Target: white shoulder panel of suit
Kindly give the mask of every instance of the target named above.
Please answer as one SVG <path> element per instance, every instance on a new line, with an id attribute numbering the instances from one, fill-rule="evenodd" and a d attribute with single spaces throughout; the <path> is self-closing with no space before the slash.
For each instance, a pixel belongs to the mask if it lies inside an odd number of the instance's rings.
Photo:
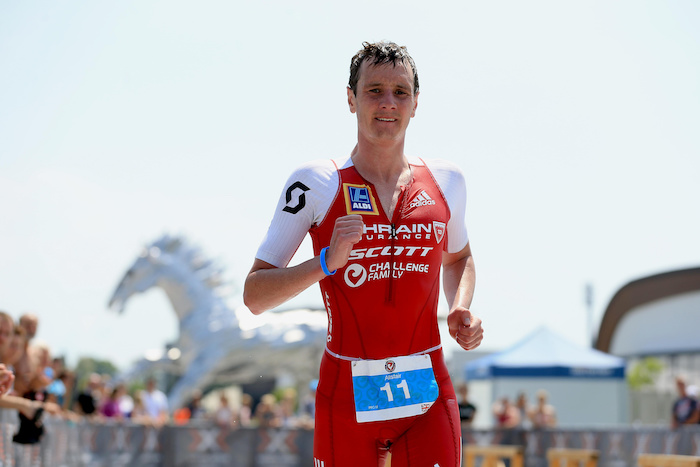
<path id="1" fill-rule="evenodd" d="M 457 166 L 449 161 L 438 159 L 424 160 L 425 164 L 429 169 L 446 198 L 451 213 L 451 217 L 447 227 L 448 237 L 448 245 L 447 252 L 454 253 L 461 251 L 467 244 L 469 240 L 467 231 L 465 218 L 466 204 L 466 186 L 463 174 Z"/>

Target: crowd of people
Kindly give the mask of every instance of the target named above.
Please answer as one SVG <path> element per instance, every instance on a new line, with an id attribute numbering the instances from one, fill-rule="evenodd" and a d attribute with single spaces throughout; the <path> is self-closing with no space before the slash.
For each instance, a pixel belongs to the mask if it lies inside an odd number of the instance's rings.
<path id="1" fill-rule="evenodd" d="M 0 408 L 17 412 L 19 428 L 13 437 L 14 443 L 33 444 L 39 442 L 44 432 L 43 419 L 48 414 L 74 421 L 87 420 L 98 422 L 126 420 L 136 423 L 160 426 L 166 423 L 182 424 L 195 420 L 209 421 L 223 429 L 242 427 L 274 427 L 313 428 L 315 402 L 314 397 L 317 381 L 313 381 L 306 396 L 299 398 L 295 389 L 289 388 L 277 395 L 265 394 L 256 405 L 251 394 L 242 394 L 232 402 L 224 390 L 218 391 L 218 404 L 205 407 L 201 391 L 194 390 L 188 404 L 181 408 L 170 408 L 165 393 L 157 387 L 157 382 L 153 377 L 146 379 L 145 386 L 136 383 L 129 387 L 126 382 L 113 380 L 112 375 L 92 373 L 79 384 L 73 371 L 66 368 L 63 357 L 52 358 L 49 345 L 34 340 L 39 324 L 38 316 L 30 313 L 23 314 L 16 320 L 6 312 L 0 311 Z"/>
<path id="2" fill-rule="evenodd" d="M 536 404 L 529 403 L 525 392 L 520 392 L 513 402 L 508 396 L 503 396 L 493 404 L 492 411 L 494 426 L 504 429 L 539 429 L 552 428 L 557 425 L 556 409 L 548 402 L 548 394 L 545 390 L 541 390 L 536 393 Z M 477 408 L 468 398 L 468 387 L 465 382 L 456 387 L 459 400 L 458 404 L 462 426 L 470 427 L 476 416 Z"/>
<path id="3" fill-rule="evenodd" d="M 317 379 L 310 383 L 310 393 L 300 399 L 296 389 L 292 388 L 283 389 L 278 396 L 271 393 L 264 394 L 256 405 L 251 394 L 241 393 L 238 403 L 233 403 L 226 391 L 218 391 L 218 403 L 216 407 L 208 409 L 202 405 L 202 395 L 200 391 L 194 391 L 190 402 L 184 407 L 174 411 L 173 418 L 175 423 L 180 424 L 195 420 L 212 420 L 221 428 L 251 427 L 272 428 L 314 428 L 315 391 L 317 384 Z"/>
<path id="4" fill-rule="evenodd" d="M 557 423 L 556 409 L 548 402 L 548 393 L 544 390 L 539 390 L 536 394 L 536 401 L 533 405 L 528 402 L 527 396 L 524 392 L 520 392 L 513 402 L 506 396 L 503 397 L 492 406 L 493 414 L 496 426 L 500 428 L 507 428 L 543 429 L 556 427 Z"/>
<path id="5" fill-rule="evenodd" d="M 66 376 L 56 360 L 52 360 L 48 346 L 42 343 L 33 342 L 38 326 L 38 318 L 32 314 L 24 314 L 16 322 L 8 313 L 0 311 L 0 408 L 17 410 L 19 417 L 19 429 L 13 438 L 16 443 L 31 444 L 38 442 L 43 433 L 42 415 L 46 412 L 61 415 L 65 394 L 65 383 Z"/>
<path id="6" fill-rule="evenodd" d="M 16 322 L 8 313 L 0 311 L 0 407 L 17 410 L 19 419 L 19 429 L 14 438 L 18 443 L 34 443 L 40 439 L 42 432 L 42 417 L 44 413 L 76 420 L 86 418 L 95 421 L 123 420 L 159 426 L 165 423 L 183 424 L 192 421 L 208 420 L 223 429 L 242 427 L 258 427 L 314 428 L 315 394 L 318 380 L 312 381 L 307 394 L 300 398 L 294 388 L 283 389 L 278 395 L 264 394 L 256 404 L 251 395 L 243 393 L 234 402 L 224 390 L 218 391 L 218 404 L 205 407 L 201 391 L 193 390 L 189 402 L 182 408 L 169 408 L 167 397 L 158 387 L 155 378 L 149 378 L 143 387 L 135 386 L 130 389 L 125 382 L 114 382 L 110 375 L 90 374 L 80 387 L 76 387 L 75 374 L 66 368 L 62 358 L 52 358 L 49 346 L 34 340 L 39 324 L 38 318 L 32 314 L 24 314 Z M 492 408 L 495 425 L 501 428 L 548 428 L 556 425 L 556 411 L 547 401 L 547 392 L 538 391 L 536 404 L 529 404 L 523 392 L 512 402 L 507 396 L 499 399 Z M 684 394 L 673 413 L 689 412 L 673 418 L 680 420 L 700 420 L 700 405 L 695 397 L 698 392 L 691 386 L 688 391 L 684 384 L 678 383 Z M 461 383 L 457 388 L 460 417 L 463 426 L 471 426 L 478 410 L 468 397 L 468 386 Z"/>

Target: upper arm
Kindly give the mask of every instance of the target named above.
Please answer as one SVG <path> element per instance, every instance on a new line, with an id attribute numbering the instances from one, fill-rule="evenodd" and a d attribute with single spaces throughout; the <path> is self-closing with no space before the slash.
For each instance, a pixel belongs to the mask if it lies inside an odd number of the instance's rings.
<path id="1" fill-rule="evenodd" d="M 442 262 L 444 267 L 448 267 L 455 264 L 464 259 L 467 259 L 472 256 L 471 248 L 470 247 L 470 243 L 468 243 L 459 251 L 454 253 L 450 253 L 444 250 Z"/>
<path id="2" fill-rule="evenodd" d="M 444 196 L 450 211 L 450 215 L 447 225 L 447 251 L 454 253 L 460 254 L 464 247 L 469 241 L 465 218 L 466 214 L 466 182 L 463 174 L 456 165 L 448 161 L 437 159 L 433 159 L 424 161 L 434 178 Z"/>
<path id="3" fill-rule="evenodd" d="M 296 170 L 288 179 L 281 193 L 271 222 L 265 237 L 261 243 L 255 257 L 274 267 L 285 267 L 289 262 L 309 230 L 315 224 L 319 223 L 326 214 L 338 188 L 338 175 L 332 160 L 310 162 Z"/>

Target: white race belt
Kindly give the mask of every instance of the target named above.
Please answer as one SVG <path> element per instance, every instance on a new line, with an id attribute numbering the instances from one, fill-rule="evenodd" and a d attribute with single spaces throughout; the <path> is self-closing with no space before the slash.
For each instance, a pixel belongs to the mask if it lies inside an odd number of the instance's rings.
<path id="1" fill-rule="evenodd" d="M 420 415 L 426 412 L 437 399 L 439 392 L 429 354 L 397 357 L 379 360 L 360 360 L 351 362 L 353 388 L 356 413 L 356 418 L 358 423 L 396 419 Z"/>

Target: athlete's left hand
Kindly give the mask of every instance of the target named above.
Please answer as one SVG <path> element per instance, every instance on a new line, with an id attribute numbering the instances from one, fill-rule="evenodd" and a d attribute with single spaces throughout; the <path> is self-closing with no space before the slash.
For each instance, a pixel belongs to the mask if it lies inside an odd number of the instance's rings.
<path id="1" fill-rule="evenodd" d="M 482 320 L 468 310 L 467 308 L 459 307 L 449 312 L 447 319 L 449 333 L 464 350 L 473 350 L 479 346 L 483 338 Z"/>

